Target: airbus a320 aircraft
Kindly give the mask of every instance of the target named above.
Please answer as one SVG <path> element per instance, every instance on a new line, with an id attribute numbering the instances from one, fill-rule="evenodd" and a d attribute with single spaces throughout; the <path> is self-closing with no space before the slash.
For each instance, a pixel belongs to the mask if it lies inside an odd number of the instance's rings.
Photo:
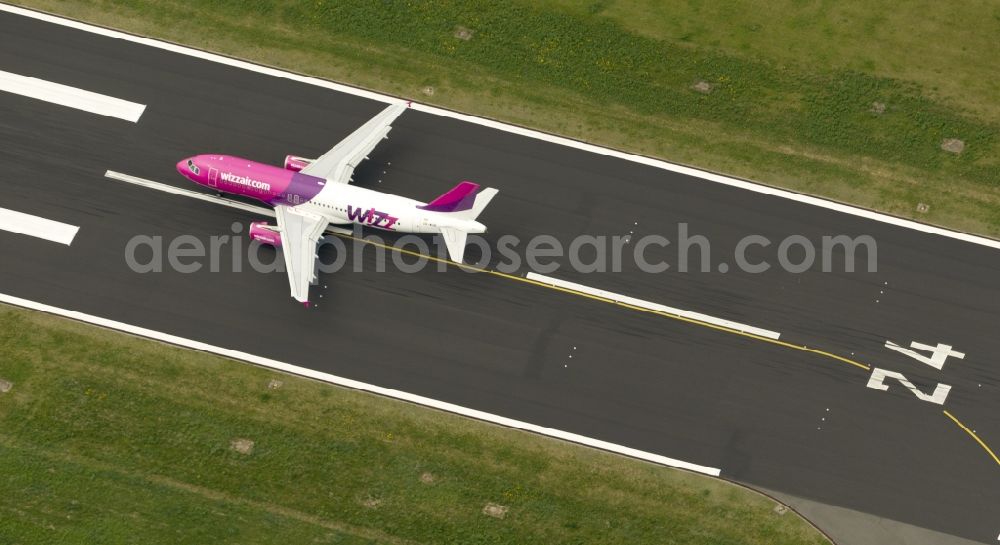
<path id="1" fill-rule="evenodd" d="M 486 227 L 475 220 L 498 191 L 489 187 L 477 192 L 479 185 L 465 180 L 429 203 L 350 186 L 354 169 L 390 131 L 392 122 L 407 108 L 404 104 L 394 103 L 316 160 L 287 155 L 282 168 L 227 155 L 197 155 L 177 162 L 177 170 L 189 180 L 217 191 L 253 197 L 275 207 L 277 227 L 261 222 L 250 223 L 250 238 L 282 248 L 292 297 L 308 306 L 308 286 L 316 281 L 315 267 L 316 245 L 329 224 L 361 224 L 386 230 L 413 233 L 439 233 L 444 237 L 450 259 L 462 263 L 468 233 L 485 233 Z"/>

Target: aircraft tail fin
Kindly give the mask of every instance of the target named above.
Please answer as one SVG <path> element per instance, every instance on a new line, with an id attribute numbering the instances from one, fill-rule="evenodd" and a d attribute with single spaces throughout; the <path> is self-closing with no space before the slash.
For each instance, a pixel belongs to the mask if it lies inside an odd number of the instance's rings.
<path id="1" fill-rule="evenodd" d="M 473 182 L 467 181 L 462 181 L 450 190 L 424 205 L 418 205 L 418 208 L 429 211 L 451 213 L 471 210 L 475 201 L 475 195 L 480 185 Z"/>
<path id="2" fill-rule="evenodd" d="M 475 220 L 499 191 L 493 188 L 486 188 L 479 191 L 480 186 L 474 182 L 462 181 L 453 188 L 427 204 L 417 206 L 421 209 L 436 212 L 449 213 L 460 219 Z"/>

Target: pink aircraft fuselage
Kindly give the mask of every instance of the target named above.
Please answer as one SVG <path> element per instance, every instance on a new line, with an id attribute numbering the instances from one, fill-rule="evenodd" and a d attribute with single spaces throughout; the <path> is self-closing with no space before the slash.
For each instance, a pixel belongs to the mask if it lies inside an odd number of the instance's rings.
<path id="1" fill-rule="evenodd" d="M 221 192 L 246 196 L 260 200 L 272 206 L 279 204 L 295 205 L 311 200 L 326 186 L 326 180 L 287 169 L 226 155 L 199 155 L 177 162 L 177 170 L 191 181 Z"/>

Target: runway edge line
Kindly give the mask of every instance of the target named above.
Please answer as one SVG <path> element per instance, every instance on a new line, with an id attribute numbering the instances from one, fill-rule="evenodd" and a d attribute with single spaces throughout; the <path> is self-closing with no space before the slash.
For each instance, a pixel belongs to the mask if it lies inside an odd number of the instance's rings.
<path id="1" fill-rule="evenodd" d="M 318 380 L 343 387 L 364 391 L 488 422 L 510 428 L 518 429 L 627 456 L 660 465 L 717 477 L 721 475 L 721 469 L 691 463 L 593 438 L 524 422 L 397 390 L 377 386 L 235 350 L 218 347 L 213 345 L 76 311 L 68 310 L 1 293 L 0 302 L 15 306 L 52 314 L 158 341 L 191 349 L 198 350 L 284 372 Z"/>
<path id="2" fill-rule="evenodd" d="M 608 156 L 754 192 L 778 197 L 925 233 L 939 235 L 1000 250 L 1000 240 L 944 228 L 882 213 L 822 198 L 782 189 L 645 156 L 625 152 L 539 131 L 424 104 L 409 100 L 412 109 L 443 117 L 447 117 L 596 154 Z M 392 96 L 315 77 L 303 75 L 259 64 L 156 39 L 139 36 L 0 2 L 0 11 L 31 18 L 112 38 L 119 39 L 262 74 L 291 80 L 382 102 L 391 103 L 408 99 Z"/>

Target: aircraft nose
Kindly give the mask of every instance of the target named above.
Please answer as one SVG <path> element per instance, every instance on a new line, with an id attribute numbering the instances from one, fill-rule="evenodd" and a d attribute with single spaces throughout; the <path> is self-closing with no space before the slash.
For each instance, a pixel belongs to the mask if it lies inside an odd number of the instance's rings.
<path id="1" fill-rule="evenodd" d="M 186 168 L 186 159 L 182 159 L 182 160 L 177 162 L 176 164 L 176 168 L 179 173 L 186 176 L 187 175 Z"/>

